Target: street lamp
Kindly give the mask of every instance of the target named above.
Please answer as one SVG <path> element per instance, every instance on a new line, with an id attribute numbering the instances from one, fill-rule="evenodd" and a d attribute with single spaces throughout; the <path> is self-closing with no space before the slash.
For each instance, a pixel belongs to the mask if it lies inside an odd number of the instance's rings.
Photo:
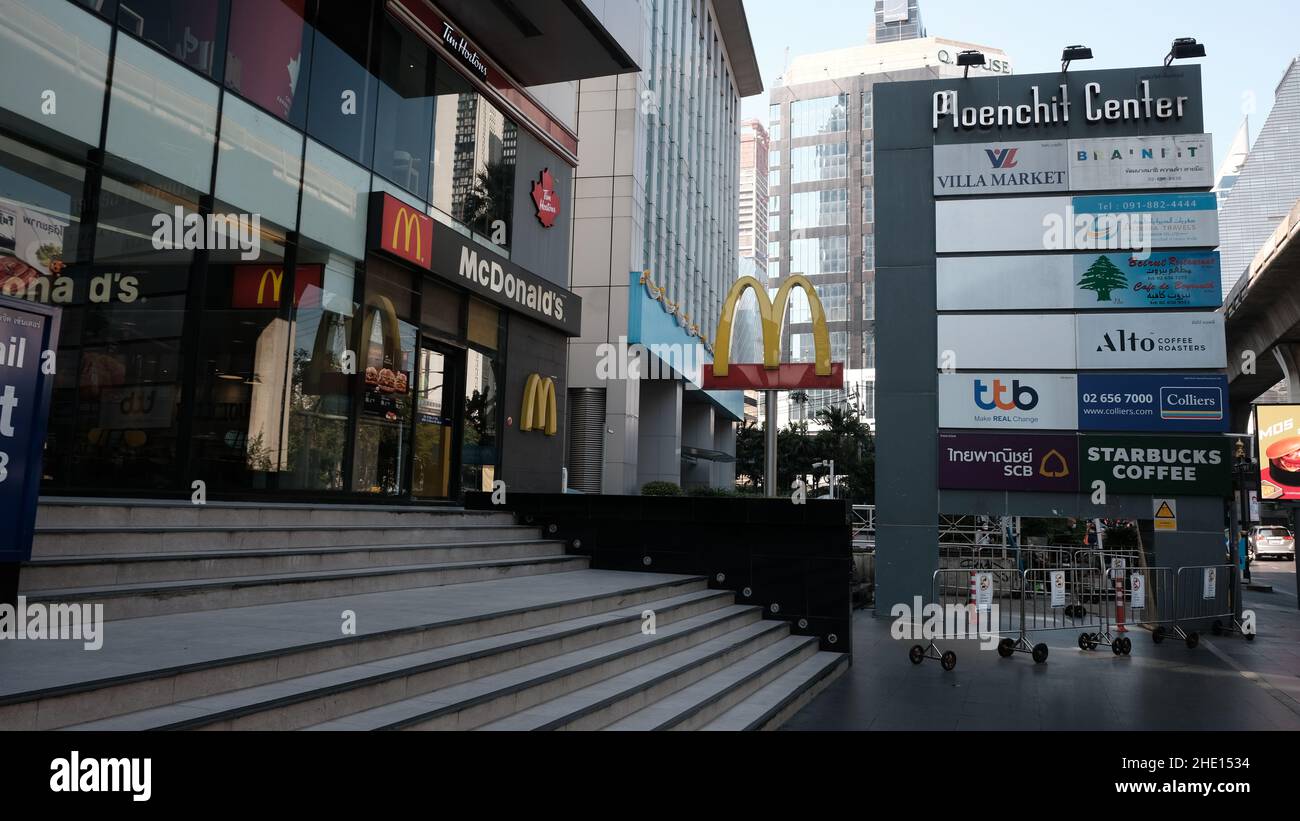
<path id="1" fill-rule="evenodd" d="M 1195 38 L 1187 37 L 1175 38 L 1163 63 L 1167 67 L 1176 59 L 1189 59 L 1207 56 L 1204 45 L 1197 42 Z"/>
<path id="2" fill-rule="evenodd" d="M 1242 543 L 1249 529 L 1250 514 L 1247 490 L 1247 484 L 1252 463 L 1241 438 L 1236 438 L 1233 456 L 1238 488 L 1238 532 L 1232 551 L 1234 565 L 1241 566 L 1242 557 L 1240 551 L 1245 550 L 1244 578 L 1246 582 L 1251 581 L 1251 564 L 1249 551 Z"/>
<path id="3" fill-rule="evenodd" d="M 977 50 L 972 49 L 970 50 L 964 50 L 958 53 L 956 63 L 960 67 L 964 67 L 964 78 L 968 78 L 969 74 L 969 70 L 971 66 L 984 66 L 987 62 L 984 54 Z"/>
<path id="4" fill-rule="evenodd" d="M 1090 48 L 1078 44 L 1067 46 L 1062 53 L 1062 72 L 1066 72 L 1071 62 L 1075 60 L 1087 60 L 1093 58 L 1093 54 Z"/>

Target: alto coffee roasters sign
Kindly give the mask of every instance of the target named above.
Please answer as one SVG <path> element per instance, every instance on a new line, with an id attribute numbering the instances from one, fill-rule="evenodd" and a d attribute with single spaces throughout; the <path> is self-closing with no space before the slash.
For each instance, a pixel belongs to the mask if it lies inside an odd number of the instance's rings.
<path id="1" fill-rule="evenodd" d="M 1214 312 L 1197 313 L 1163 313 L 1079 314 L 1076 319 L 1078 345 L 1077 366 L 1083 369 L 1186 368 L 1224 368 L 1226 363 L 1225 341 L 1222 316 Z"/>
<path id="2" fill-rule="evenodd" d="M 938 434 L 938 487 L 944 489 L 1058 492 L 1074 492 L 1078 490 L 1078 447 L 1075 435 L 1032 435 L 981 433 L 942 433 Z"/>
<path id="3" fill-rule="evenodd" d="M 1228 496 L 1231 492 L 1230 438 L 1210 436 L 1180 437 L 1120 436 L 1085 434 L 1080 437 L 1083 488 L 1089 491 L 1097 481 L 1104 482 L 1107 493 L 1138 494 Z"/>

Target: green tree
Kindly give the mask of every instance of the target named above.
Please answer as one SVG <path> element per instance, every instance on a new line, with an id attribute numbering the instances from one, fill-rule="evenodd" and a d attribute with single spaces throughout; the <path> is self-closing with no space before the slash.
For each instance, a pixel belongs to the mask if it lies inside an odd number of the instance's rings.
<path id="1" fill-rule="evenodd" d="M 1097 259 L 1087 270 L 1076 286 L 1082 289 L 1095 291 L 1097 295 L 1097 301 L 1102 302 L 1111 301 L 1111 290 L 1126 290 L 1129 284 L 1123 272 L 1112 263 L 1108 256 L 1100 255 Z"/>

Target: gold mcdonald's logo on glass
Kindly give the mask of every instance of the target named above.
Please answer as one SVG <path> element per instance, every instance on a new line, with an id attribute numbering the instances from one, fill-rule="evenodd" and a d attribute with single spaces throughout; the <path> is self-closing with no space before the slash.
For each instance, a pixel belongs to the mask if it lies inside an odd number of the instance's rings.
<path id="1" fill-rule="evenodd" d="M 425 258 L 421 235 L 422 235 L 420 214 L 403 206 L 398 208 L 394 216 L 390 244 L 395 250 L 400 247 L 403 252 L 410 254 L 412 239 L 414 239 L 415 249 L 414 254 L 416 259 L 423 262 Z M 399 247 L 398 239 L 399 231 L 404 237 Z"/>
<path id="2" fill-rule="evenodd" d="M 268 280 L 272 283 L 272 304 L 278 306 L 280 301 L 280 297 L 283 278 L 283 269 L 278 270 L 273 268 L 267 268 L 263 273 L 260 280 L 257 296 L 257 305 L 266 305 L 265 293 Z"/>
<path id="3" fill-rule="evenodd" d="M 714 347 L 713 374 L 718 377 L 728 376 L 730 364 L 730 345 L 733 321 L 738 302 L 746 289 L 752 290 L 756 297 L 761 323 L 764 358 L 763 365 L 765 370 L 777 370 L 780 366 L 781 328 L 791 291 L 796 287 L 803 290 L 809 305 L 813 329 L 815 375 L 825 377 L 832 375 L 831 351 L 828 326 L 823 306 L 812 283 L 804 275 L 792 275 L 779 286 L 774 299 L 770 299 L 764 287 L 752 275 L 738 278 L 727 294 L 719 319 Z"/>
<path id="4" fill-rule="evenodd" d="M 534 373 L 529 375 L 525 383 L 521 416 L 520 430 L 524 432 L 536 430 L 542 431 L 547 436 L 555 436 L 558 426 L 556 392 L 553 379 Z"/>

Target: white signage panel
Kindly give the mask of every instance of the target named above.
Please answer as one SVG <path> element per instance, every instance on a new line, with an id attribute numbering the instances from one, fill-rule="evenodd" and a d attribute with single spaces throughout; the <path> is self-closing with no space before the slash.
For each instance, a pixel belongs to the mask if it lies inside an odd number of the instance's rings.
<path id="1" fill-rule="evenodd" d="M 985 310 L 1064 309 L 1073 307 L 1075 299 L 1074 257 L 1067 254 L 987 257 L 941 257 L 936 260 L 937 310 Z"/>
<path id="2" fill-rule="evenodd" d="M 1069 246 L 1049 248 L 1045 223 L 1046 219 L 1072 220 L 1070 196 L 1050 196 L 1045 197 L 988 199 L 974 198 L 936 201 L 936 249 L 938 253 L 1071 250 Z"/>
<path id="3" fill-rule="evenodd" d="M 1208 134 L 1192 135 L 1081 139 L 1069 140 L 1069 187 L 1073 191 L 1178 188 L 1208 188 L 1214 184 L 1211 138 Z"/>
<path id="4" fill-rule="evenodd" d="M 938 378 L 939 424 L 940 428 L 976 428 L 1042 430 L 1075 430 L 1078 422 L 1077 391 L 1077 377 L 1071 374 L 1018 373 L 989 372 L 985 373 L 941 373 Z"/>
<path id="5" fill-rule="evenodd" d="M 1075 336 L 1076 317 L 1069 315 L 941 315 L 937 317 L 938 368 L 945 371 L 973 369 L 1032 369 L 1071 370 L 1076 367 Z"/>
<path id="6" fill-rule="evenodd" d="M 1067 142 L 1063 140 L 1041 142 L 1001 142 L 943 145 L 935 146 L 933 192 L 936 196 L 1023 193 L 1064 192 L 1069 190 L 1068 183 L 1069 154 Z"/>
<path id="7" fill-rule="evenodd" d="M 1170 312 L 1166 313 L 1105 313 L 1081 314 L 1075 317 L 1077 330 L 1077 367 L 1081 369 L 1136 369 L 1223 368 L 1227 364 L 1222 316 L 1215 312 Z"/>

